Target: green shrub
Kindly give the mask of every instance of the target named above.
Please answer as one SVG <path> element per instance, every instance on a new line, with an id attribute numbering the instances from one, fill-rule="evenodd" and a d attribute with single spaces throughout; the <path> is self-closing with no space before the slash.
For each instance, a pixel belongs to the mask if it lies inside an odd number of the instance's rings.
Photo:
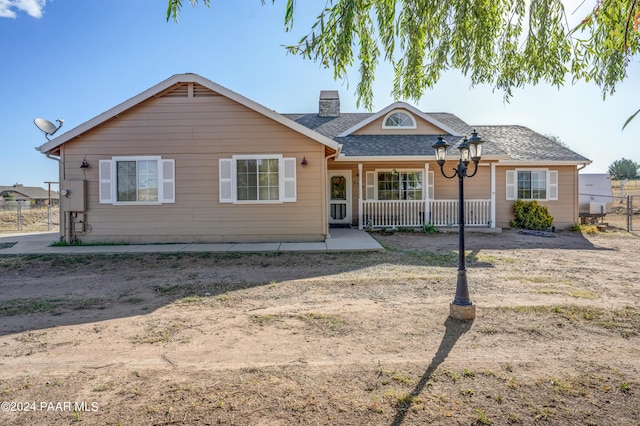
<path id="1" fill-rule="evenodd" d="M 425 222 L 422 227 L 422 232 L 430 234 L 436 233 L 440 232 L 438 230 L 433 224 Z"/>
<path id="2" fill-rule="evenodd" d="M 537 201 L 527 201 L 517 200 L 514 204 L 514 208 L 513 208 L 515 219 L 511 221 L 511 226 L 515 228 L 534 230 L 544 230 L 550 228 L 553 223 L 553 218 L 549 213 L 547 207 L 538 205 Z"/>
<path id="3" fill-rule="evenodd" d="M 596 225 L 584 224 L 573 224 L 569 229 L 569 231 L 573 232 L 586 234 L 590 235 L 597 234 L 599 231 L 597 226 Z"/>

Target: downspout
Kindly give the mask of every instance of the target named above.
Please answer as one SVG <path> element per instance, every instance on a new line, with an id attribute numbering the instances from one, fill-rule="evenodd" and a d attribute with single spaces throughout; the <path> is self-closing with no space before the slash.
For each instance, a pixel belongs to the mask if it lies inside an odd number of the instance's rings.
<path id="1" fill-rule="evenodd" d="M 585 163 L 578 166 L 577 171 L 575 176 L 574 185 L 576 189 L 576 196 L 574 200 L 574 218 L 576 221 L 576 223 L 580 223 L 579 201 L 580 195 L 579 172 L 581 170 L 591 163 Z"/>
<path id="2" fill-rule="evenodd" d="M 329 188 L 327 188 L 328 176 L 328 163 L 330 159 L 334 159 L 340 154 L 340 150 L 343 145 L 339 145 L 338 149 L 335 153 L 325 157 L 326 163 L 325 161 L 324 176 L 324 183 L 323 185 L 325 189 L 324 198 L 325 202 L 323 203 L 325 207 L 323 216 L 325 217 L 325 240 L 330 238 L 328 218 L 328 204 Z"/>
<path id="3" fill-rule="evenodd" d="M 72 242 L 71 241 L 71 234 L 70 217 L 71 213 L 62 208 L 64 201 L 61 196 L 59 199 L 59 207 L 61 211 L 60 220 L 60 232 L 61 236 L 64 236 L 64 240 L 68 243 Z M 40 151 L 39 147 L 34 148 L 40 152 L 44 154 L 46 158 L 53 160 L 58 162 L 59 166 L 59 188 L 61 188 L 65 179 L 65 172 L 64 163 L 62 160 L 62 147 L 60 147 L 60 157 L 56 157 L 49 153 Z M 64 214 L 61 213 L 64 211 Z"/>

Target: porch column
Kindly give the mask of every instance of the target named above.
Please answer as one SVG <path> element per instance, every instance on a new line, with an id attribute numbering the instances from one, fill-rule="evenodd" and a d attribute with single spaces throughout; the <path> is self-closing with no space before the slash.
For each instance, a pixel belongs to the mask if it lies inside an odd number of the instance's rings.
<path id="1" fill-rule="evenodd" d="M 362 179 L 366 177 L 363 174 L 363 168 L 362 163 L 358 163 L 358 229 L 363 230 L 363 207 L 362 186 Z"/>
<path id="2" fill-rule="evenodd" d="M 490 212 L 491 228 L 496 228 L 496 163 L 491 161 L 490 166 Z"/>
<path id="3" fill-rule="evenodd" d="M 423 224 L 425 224 L 430 215 L 430 206 L 429 189 L 431 182 L 429 182 L 429 163 L 425 163 L 424 168 L 423 188 L 424 208 L 424 217 L 422 218 Z"/>

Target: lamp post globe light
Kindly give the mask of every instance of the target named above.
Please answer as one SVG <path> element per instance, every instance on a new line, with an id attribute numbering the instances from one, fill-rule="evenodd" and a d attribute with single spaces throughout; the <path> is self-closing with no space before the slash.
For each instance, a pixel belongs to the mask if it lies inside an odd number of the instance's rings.
<path id="1" fill-rule="evenodd" d="M 464 178 L 470 178 L 476 175 L 478 170 L 478 166 L 482 153 L 482 140 L 474 129 L 470 139 L 465 138 L 458 147 L 460 154 L 459 164 L 453 169 L 453 175 L 447 175 L 444 170 L 444 166 L 446 161 L 447 149 L 451 146 L 443 140 L 442 136 L 439 136 L 436 143 L 432 146 L 435 151 L 436 160 L 444 177 L 451 179 L 458 177 L 459 196 L 458 201 L 459 247 L 459 256 L 457 281 L 455 298 L 450 305 L 450 317 L 459 320 L 470 320 L 475 318 L 475 305 L 470 301 L 466 273 L 464 230 L 465 223 L 464 214 Z M 473 173 L 468 174 L 468 166 L 472 161 L 474 165 Z"/>

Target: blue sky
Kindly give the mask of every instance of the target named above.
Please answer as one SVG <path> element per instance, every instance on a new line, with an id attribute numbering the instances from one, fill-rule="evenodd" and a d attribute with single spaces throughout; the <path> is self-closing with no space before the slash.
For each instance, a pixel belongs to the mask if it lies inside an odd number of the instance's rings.
<path id="1" fill-rule="evenodd" d="M 316 112 L 320 89 L 336 89 L 340 91 L 342 111 L 357 112 L 354 92 L 358 76 L 352 72 L 349 82 L 333 81 L 331 70 L 322 69 L 318 64 L 286 53 L 282 45 L 293 43 L 305 33 L 325 2 L 298 2 L 294 31 L 288 34 L 283 30 L 284 0 L 262 6 L 260 0 L 242 1 L 214 0 L 211 10 L 200 6 L 192 8 L 186 0 L 179 24 L 165 21 L 166 0 L 131 1 L 127 0 L 96 1 L 78 0 L 0 0 L 0 80 L 3 84 L 0 106 L 0 185 L 22 184 L 45 187 L 44 181 L 58 181 L 57 164 L 33 149 L 47 141 L 33 123 L 35 117 L 66 120 L 60 135 L 176 73 L 194 72 L 281 113 Z M 629 69 L 630 78 L 618 86 L 616 93 L 603 101 L 600 89 L 593 85 L 568 83 L 561 88 L 537 86 L 515 91 L 511 103 L 505 103 L 501 92 L 493 93 L 490 87 L 470 88 L 469 80 L 453 72 L 448 74 L 415 105 L 425 112 L 451 112 L 470 124 L 521 124 L 538 132 L 559 136 L 569 147 L 594 161 L 583 172 L 604 174 L 612 162 L 623 157 L 640 162 L 640 116 L 622 132 L 623 121 L 640 107 L 640 64 L 636 57 Z M 375 85 L 374 112 L 394 101 L 389 95 L 393 79 L 389 66 L 380 66 Z M 566 8 L 572 12 L 580 2 L 576 0 Z M 571 18 L 579 19 L 580 12 Z"/>

